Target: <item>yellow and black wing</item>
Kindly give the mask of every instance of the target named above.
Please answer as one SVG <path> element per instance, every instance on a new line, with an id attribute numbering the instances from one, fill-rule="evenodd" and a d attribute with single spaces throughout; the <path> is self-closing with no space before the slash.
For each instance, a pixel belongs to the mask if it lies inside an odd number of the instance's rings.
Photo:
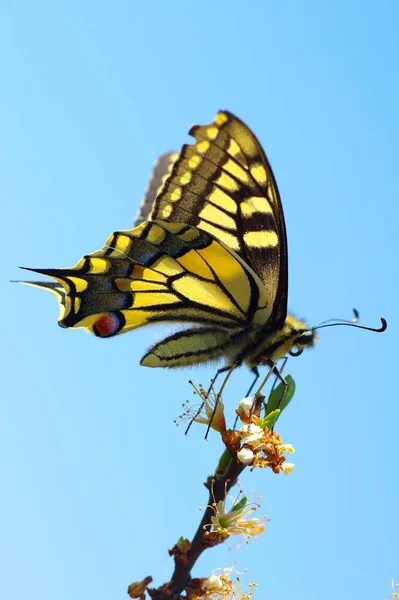
<path id="1" fill-rule="evenodd" d="M 60 282 L 46 281 L 22 281 L 18 280 L 13 282 L 40 288 L 49 291 L 55 295 L 59 303 L 61 311 L 61 314 L 64 314 L 66 303 L 66 294 L 64 286 Z"/>
<path id="2" fill-rule="evenodd" d="M 155 199 L 171 170 L 173 163 L 178 158 L 178 153 L 173 152 L 169 152 L 160 156 L 154 164 L 154 167 L 148 183 L 147 189 L 140 205 L 134 221 L 134 228 L 143 222 L 147 220 L 152 209 Z"/>
<path id="3" fill-rule="evenodd" d="M 268 313 L 266 292 L 258 277 L 237 255 L 204 231 L 189 225 L 158 222 L 144 222 L 135 229 L 113 233 L 103 248 L 82 258 L 75 267 L 67 269 L 34 269 L 34 271 L 54 278 L 57 283 L 41 285 L 58 292 L 61 308 L 59 323 L 62 327 L 83 327 L 100 337 L 109 337 L 145 325 L 158 322 L 193 322 L 198 328 L 185 331 L 175 335 L 154 347 L 144 358 L 142 363 L 151 366 L 174 366 L 209 360 L 225 354 L 226 347 L 239 338 L 257 311 L 257 319 L 263 310 L 266 318 Z"/>
<path id="4" fill-rule="evenodd" d="M 242 258 L 245 263 L 257 274 L 265 286 L 272 309 L 268 324 L 271 328 L 277 327 L 285 320 L 287 307 L 288 279 L 286 232 L 283 211 L 276 182 L 269 162 L 257 138 L 243 122 L 227 111 L 220 111 L 212 124 L 192 127 L 190 133 L 197 141 L 191 145 L 184 145 L 161 189 L 156 196 L 150 218 L 154 220 L 160 219 L 170 223 L 187 223 L 209 233 L 222 242 Z"/>

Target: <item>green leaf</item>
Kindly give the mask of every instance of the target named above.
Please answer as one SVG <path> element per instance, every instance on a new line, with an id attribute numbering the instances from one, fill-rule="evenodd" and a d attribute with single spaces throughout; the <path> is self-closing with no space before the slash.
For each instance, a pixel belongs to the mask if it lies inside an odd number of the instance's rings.
<path id="1" fill-rule="evenodd" d="M 267 404 L 266 415 L 268 415 L 275 411 L 276 409 L 280 409 L 281 412 L 286 408 L 292 399 L 295 392 L 295 382 L 291 376 L 287 375 L 285 378 L 288 386 L 282 403 L 281 401 L 284 391 L 284 385 L 282 382 L 270 393 L 269 398 Z"/>
<path id="2" fill-rule="evenodd" d="M 277 409 L 266 415 L 263 419 L 260 420 L 259 425 L 262 429 L 268 428 L 268 430 L 271 430 L 274 426 L 281 412 L 281 409 Z"/>
<path id="3" fill-rule="evenodd" d="M 246 496 L 243 496 L 240 501 L 235 504 L 234 505 L 231 510 L 231 512 L 233 512 L 239 510 L 240 510 L 245 507 L 246 504 L 248 499 Z"/>
<path id="4" fill-rule="evenodd" d="M 232 457 L 228 450 L 226 449 L 222 454 L 220 457 L 217 468 L 216 469 L 215 474 L 217 477 L 221 477 L 226 472 L 232 461 Z"/>

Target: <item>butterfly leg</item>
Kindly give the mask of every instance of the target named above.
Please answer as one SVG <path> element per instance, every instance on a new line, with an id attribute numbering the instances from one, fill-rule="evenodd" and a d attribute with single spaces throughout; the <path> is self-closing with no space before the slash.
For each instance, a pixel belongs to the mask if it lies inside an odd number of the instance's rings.
<path id="1" fill-rule="evenodd" d="M 230 370 L 232 366 L 233 365 L 226 365 L 226 366 L 219 369 L 218 370 L 215 375 L 211 380 L 211 383 L 208 389 L 207 393 L 209 394 L 212 389 L 214 387 L 216 380 L 220 374 L 224 373 Z"/>
<path id="2" fill-rule="evenodd" d="M 273 373 L 276 375 L 276 380 L 283 377 L 278 370 L 275 361 L 270 361 L 267 363 L 270 368 L 266 376 L 263 380 L 260 386 L 255 393 L 252 406 L 250 413 L 250 417 L 255 408 L 261 391 L 266 384 L 268 380 Z M 247 398 L 254 387 L 256 381 L 259 377 L 259 373 L 257 367 L 250 369 L 256 376 L 249 389 L 247 393 Z M 288 384 L 284 381 L 286 386 L 281 400 L 281 402 L 283 398 Z M 238 416 L 237 416 L 234 423 L 234 428 L 236 427 L 238 419 Z"/>
<path id="3" fill-rule="evenodd" d="M 283 360 L 281 368 L 278 369 L 278 375 L 275 371 L 275 379 L 272 386 L 271 391 L 272 392 L 276 386 L 278 379 L 279 381 L 279 376 L 281 376 L 288 360 L 288 359 L 287 355 Z"/>
<path id="4" fill-rule="evenodd" d="M 287 392 L 288 388 L 288 384 L 286 380 L 283 376 L 282 373 L 288 359 L 287 356 L 283 362 L 281 369 L 277 369 L 277 364 L 273 361 L 269 361 L 268 364 L 271 368 L 266 378 L 266 381 L 272 372 L 276 375 L 275 380 L 273 384 L 272 389 L 273 390 L 278 379 L 283 385 L 283 391 L 280 398 L 279 402 L 278 407 L 281 407 Z M 260 389 L 261 389 L 266 382 L 263 382 Z"/>
<path id="5" fill-rule="evenodd" d="M 273 373 L 277 376 L 278 371 L 276 363 L 273 361 L 268 361 L 268 363 L 267 363 L 270 368 L 266 376 L 263 380 L 260 386 L 255 393 L 255 397 L 259 395 L 261 391 L 266 384 L 268 380 Z"/>
<path id="6" fill-rule="evenodd" d="M 256 366 L 250 369 L 251 371 L 255 376 L 245 396 L 246 397 L 250 396 L 250 394 L 255 384 L 259 377 L 259 372 L 257 367 Z"/>
<path id="7" fill-rule="evenodd" d="M 245 397 L 249 397 L 252 390 L 255 384 L 259 377 L 259 371 L 257 367 L 256 366 L 250 369 L 250 370 L 255 376 L 246 394 L 245 393 Z M 238 414 L 235 419 L 233 427 L 234 429 L 236 428 L 239 417 L 238 418 Z"/>
<path id="8" fill-rule="evenodd" d="M 230 376 L 233 371 L 238 365 L 239 364 L 235 363 L 234 364 L 229 367 L 228 366 L 228 372 L 226 376 L 223 381 L 222 385 L 219 391 L 216 396 L 214 408 L 211 417 L 209 421 L 208 427 L 205 435 L 205 439 L 207 439 L 208 434 L 212 424 L 213 419 L 217 409 L 218 404 L 222 395 L 224 388 L 225 387 Z M 213 386 L 214 384 L 214 380 L 211 385 L 210 390 Z M 227 370 L 225 367 L 224 371 L 226 371 Z"/>

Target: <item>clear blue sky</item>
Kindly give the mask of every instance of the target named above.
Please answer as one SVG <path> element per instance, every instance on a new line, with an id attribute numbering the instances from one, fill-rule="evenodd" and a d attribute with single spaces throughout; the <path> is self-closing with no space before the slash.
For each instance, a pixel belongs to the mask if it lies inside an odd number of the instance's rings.
<path id="1" fill-rule="evenodd" d="M 213 369 L 171 372 L 141 368 L 138 361 L 157 333 L 149 329 L 106 340 L 57 327 L 57 301 L 49 294 L 7 282 L 25 276 L 17 266 L 48 267 L 72 266 L 83 254 L 100 248 L 113 230 L 130 228 L 154 160 L 162 152 L 181 147 L 190 124 L 209 122 L 220 107 L 233 111 L 254 129 L 270 157 L 283 199 L 289 237 L 290 309 L 313 324 L 359 309 L 364 324 L 378 327 L 380 315 L 388 318 L 389 330 L 382 335 L 342 328 L 323 330 L 318 348 L 290 361 L 288 370 L 298 382 L 295 400 L 278 425 L 282 437 L 296 447 L 296 470 L 287 477 L 261 472 L 243 474 L 242 483 L 249 494 L 255 487 L 263 496 L 262 510 L 272 519 L 264 535 L 237 553 L 222 547 L 205 553 L 193 574 L 199 576 L 239 559 L 239 569 L 250 568 L 247 580 L 259 583 L 257 598 L 305 600 L 384 600 L 389 594 L 391 577 L 399 578 L 398 469 L 398 403 L 395 380 L 398 331 L 398 105 L 399 7 L 395 0 L 335 2 L 133 2 L 20 0 L 1 4 L 1 96 L 2 296 L 0 458 L 1 462 L 0 527 L 1 596 L 8 600 L 103 600 L 125 598 L 129 582 L 152 573 L 157 585 L 169 579 L 173 564 L 166 551 L 182 535 L 191 537 L 199 519 L 198 506 L 207 501 L 202 482 L 213 469 L 222 447 L 215 434 L 205 443 L 199 427 L 187 438 L 171 422 L 190 393 L 188 378 L 206 385 Z M 230 413 L 246 389 L 250 375 L 243 369 L 236 373 L 225 398 Z"/>

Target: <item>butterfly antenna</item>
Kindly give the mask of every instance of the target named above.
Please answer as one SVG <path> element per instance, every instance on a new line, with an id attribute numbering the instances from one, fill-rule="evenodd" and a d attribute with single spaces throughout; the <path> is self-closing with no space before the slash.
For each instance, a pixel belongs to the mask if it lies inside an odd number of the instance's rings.
<path id="1" fill-rule="evenodd" d="M 339 322 L 327 324 L 322 324 L 312 329 L 315 330 L 322 328 L 337 326 L 349 326 L 365 330 L 379 333 L 384 332 L 387 328 L 387 322 L 385 318 L 380 318 L 381 322 L 381 327 L 377 328 L 368 327 L 359 325 L 349 322 Z"/>
<path id="2" fill-rule="evenodd" d="M 350 320 L 348 319 L 335 318 L 331 318 L 327 320 L 320 323 L 317 327 L 318 328 L 332 322 L 338 322 L 344 324 L 357 323 L 359 320 L 359 313 L 357 309 L 353 308 L 354 318 Z"/>

